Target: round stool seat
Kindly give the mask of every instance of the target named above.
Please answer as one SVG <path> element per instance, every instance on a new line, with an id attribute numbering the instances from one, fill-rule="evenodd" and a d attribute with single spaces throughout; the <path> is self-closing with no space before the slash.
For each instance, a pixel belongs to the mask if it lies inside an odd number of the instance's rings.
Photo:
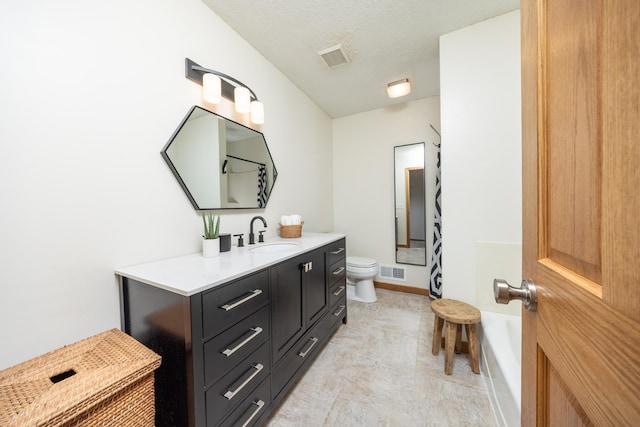
<path id="1" fill-rule="evenodd" d="M 481 318 L 481 314 L 479 310 L 468 304 L 460 301 L 449 299 L 439 299 L 432 301 L 431 306 L 433 312 L 443 319 L 450 322 L 458 324 L 475 324 L 479 322 Z"/>
<path id="2" fill-rule="evenodd" d="M 442 331 L 445 321 L 447 325 L 446 330 L 445 345 L 445 374 L 451 375 L 453 366 L 453 352 L 459 353 L 462 351 L 461 332 L 462 326 L 464 325 L 468 340 L 468 350 L 471 361 L 471 366 L 472 370 L 475 374 L 479 374 L 478 346 L 476 328 L 476 324 L 480 322 L 481 314 L 479 310 L 468 304 L 460 301 L 449 299 L 439 299 L 431 302 L 431 308 L 435 315 L 432 346 L 432 355 L 438 355 L 441 341 Z"/>

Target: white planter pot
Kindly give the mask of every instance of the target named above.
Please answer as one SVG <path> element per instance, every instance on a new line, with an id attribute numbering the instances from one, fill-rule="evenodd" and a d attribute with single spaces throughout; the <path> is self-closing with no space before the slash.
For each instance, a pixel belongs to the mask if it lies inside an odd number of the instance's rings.
<path id="1" fill-rule="evenodd" d="M 208 258 L 215 257 L 219 256 L 220 250 L 219 238 L 214 239 L 202 239 L 202 249 L 203 257 Z"/>

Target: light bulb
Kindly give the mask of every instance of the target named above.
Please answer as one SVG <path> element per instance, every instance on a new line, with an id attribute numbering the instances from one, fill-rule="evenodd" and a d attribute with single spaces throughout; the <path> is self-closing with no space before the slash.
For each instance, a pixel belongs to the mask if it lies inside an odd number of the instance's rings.
<path id="1" fill-rule="evenodd" d="M 221 81 L 220 77 L 214 74 L 210 73 L 205 73 L 203 76 L 203 97 L 206 102 L 213 104 L 218 104 L 221 100 Z"/>
<path id="2" fill-rule="evenodd" d="M 249 90 L 245 87 L 236 87 L 234 90 L 234 94 L 235 108 L 236 112 L 241 113 L 250 113 L 250 94 Z"/>
<path id="3" fill-rule="evenodd" d="M 256 100 L 250 103 L 251 115 L 251 122 L 255 124 L 264 124 L 264 106 L 262 102 Z"/>

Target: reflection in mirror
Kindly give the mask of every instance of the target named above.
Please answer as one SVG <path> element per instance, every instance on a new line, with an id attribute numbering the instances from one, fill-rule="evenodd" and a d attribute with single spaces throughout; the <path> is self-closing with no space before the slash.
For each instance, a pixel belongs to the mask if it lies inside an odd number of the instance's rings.
<path id="1" fill-rule="evenodd" d="M 395 231 L 396 262 L 400 264 L 409 264 L 426 266 L 426 229 L 424 155 L 424 143 L 417 143 L 394 147 L 395 199 Z"/>
<path id="2" fill-rule="evenodd" d="M 277 177 L 276 169 L 263 134 L 197 106 L 193 106 L 164 148 L 161 153 L 194 207 L 199 210 L 250 208 L 265 208 Z"/>

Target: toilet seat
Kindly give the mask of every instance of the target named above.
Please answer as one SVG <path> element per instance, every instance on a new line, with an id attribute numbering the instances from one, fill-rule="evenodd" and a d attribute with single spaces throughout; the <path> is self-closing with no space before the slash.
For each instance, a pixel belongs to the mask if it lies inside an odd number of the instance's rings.
<path id="1" fill-rule="evenodd" d="M 377 263 L 374 259 L 362 257 L 347 257 L 346 262 L 347 267 L 364 268 L 368 268 L 375 267 Z"/>

